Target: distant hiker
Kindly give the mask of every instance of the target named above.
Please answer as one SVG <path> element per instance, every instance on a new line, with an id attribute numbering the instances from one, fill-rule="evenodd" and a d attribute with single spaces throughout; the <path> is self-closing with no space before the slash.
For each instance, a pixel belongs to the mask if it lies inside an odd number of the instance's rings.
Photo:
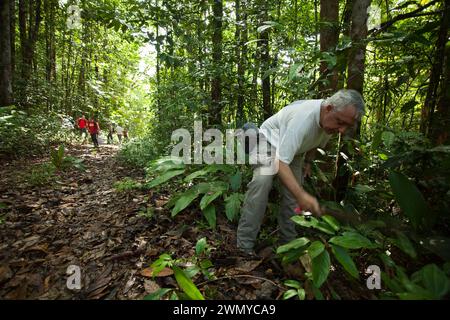
<path id="1" fill-rule="evenodd" d="M 93 118 L 91 118 L 88 122 L 88 129 L 91 136 L 92 141 L 94 145 L 94 147 L 98 148 L 99 146 L 98 139 L 98 135 L 100 130 L 99 123 Z"/>
<path id="2" fill-rule="evenodd" d="M 77 128 L 78 126 L 80 136 L 84 137 L 83 138 L 83 144 L 85 143 L 87 136 L 87 131 L 86 129 L 87 125 L 87 121 L 84 115 L 84 113 L 81 118 L 78 118 L 77 123 Z"/>
<path id="3" fill-rule="evenodd" d="M 113 133 L 115 132 L 113 123 L 110 123 L 108 128 L 107 143 L 109 144 L 113 144 L 114 140 L 113 137 Z"/>
<path id="4" fill-rule="evenodd" d="M 117 125 L 116 130 L 119 141 L 120 144 L 122 141 L 123 132 L 123 128 L 119 125 Z"/>

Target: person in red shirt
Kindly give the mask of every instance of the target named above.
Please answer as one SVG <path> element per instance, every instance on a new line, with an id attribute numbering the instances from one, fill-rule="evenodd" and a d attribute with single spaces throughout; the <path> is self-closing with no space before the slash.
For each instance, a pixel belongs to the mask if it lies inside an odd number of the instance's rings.
<path id="1" fill-rule="evenodd" d="M 87 125 L 89 132 L 91 136 L 92 141 L 95 147 L 98 148 L 99 146 L 98 139 L 98 135 L 100 130 L 99 123 L 93 118 L 92 118 L 88 121 Z"/>
<path id="2" fill-rule="evenodd" d="M 86 129 L 87 125 L 87 121 L 84 115 L 84 113 L 81 118 L 78 118 L 77 123 L 77 125 L 79 129 L 80 134 L 83 138 L 83 144 L 85 143 L 87 135 L 87 131 Z"/>

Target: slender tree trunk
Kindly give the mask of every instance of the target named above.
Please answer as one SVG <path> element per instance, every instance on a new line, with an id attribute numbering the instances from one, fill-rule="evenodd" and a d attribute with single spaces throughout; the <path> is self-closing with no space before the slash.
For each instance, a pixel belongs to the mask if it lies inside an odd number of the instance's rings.
<path id="1" fill-rule="evenodd" d="M 242 40 L 244 31 L 243 20 L 241 12 L 241 0 L 235 0 L 235 17 L 236 21 L 235 38 L 236 45 L 235 52 L 237 63 L 236 70 L 237 68 L 237 82 L 238 88 L 236 94 L 236 110 L 235 114 L 237 119 L 236 119 L 240 126 L 243 119 L 243 105 L 244 101 L 243 96 L 243 72 L 244 70 L 242 64 L 243 63 L 242 58 L 244 46 L 243 47 Z"/>
<path id="2" fill-rule="evenodd" d="M 262 83 L 263 114 L 264 120 L 272 116 L 271 100 L 271 96 L 270 94 L 271 90 L 270 85 L 270 75 L 263 76 L 269 70 L 271 65 L 270 61 L 269 46 L 269 33 L 268 28 L 260 33 L 259 38 L 258 44 L 261 64 L 260 65 L 260 75 Z M 259 25 L 262 25 L 264 21 L 268 21 L 268 3 L 264 1 L 261 5 L 260 21 Z"/>
<path id="3" fill-rule="evenodd" d="M 26 82 L 30 78 L 34 56 L 35 47 L 37 40 L 41 18 L 41 0 L 19 0 L 19 22 L 21 43 L 22 63 L 22 80 Z"/>
<path id="4" fill-rule="evenodd" d="M 9 1 L 3 0 L 0 3 L 0 106 L 5 106 L 9 105 L 13 103 L 12 78 L 12 62 L 11 49 L 10 16 L 10 10 Z"/>
<path id="5" fill-rule="evenodd" d="M 438 89 L 439 89 L 443 74 L 443 68 L 445 57 L 445 47 L 448 40 L 448 32 L 450 16 L 449 9 L 450 5 L 449 0 L 445 0 L 443 4 L 443 11 L 441 19 L 439 32 L 437 41 L 435 46 L 436 48 L 433 61 L 427 93 L 425 101 L 422 110 L 420 128 L 421 132 L 430 137 L 430 131 L 433 127 L 433 115 L 439 96 Z"/>
<path id="6" fill-rule="evenodd" d="M 321 23 L 320 32 L 320 52 L 328 52 L 335 53 L 335 48 L 338 42 L 339 34 L 338 22 L 339 14 L 339 0 L 321 0 L 320 5 L 320 19 Z M 330 69 L 328 69 L 327 61 L 322 61 L 320 67 L 320 73 L 325 82 L 321 82 L 319 86 L 319 91 L 321 92 L 321 96 L 327 96 L 335 92 L 337 88 L 338 77 L 335 65 Z"/>
<path id="7" fill-rule="evenodd" d="M 353 5 L 351 17 L 351 25 L 350 34 L 352 42 L 352 47 L 349 52 L 348 61 L 348 67 L 347 88 L 357 90 L 362 94 L 364 81 L 365 59 L 365 50 L 366 48 L 365 39 L 367 35 L 367 19 L 368 17 L 367 10 L 370 5 L 371 0 L 361 0 L 353 2 Z M 340 150 L 336 166 L 336 175 L 333 182 L 336 192 L 336 200 L 340 201 L 344 198 L 347 191 L 350 172 L 347 166 L 345 165 L 346 161 L 341 155 L 342 153 L 348 155 L 349 155 L 347 144 L 343 143 L 341 146 L 342 137 L 340 137 L 339 144 Z M 356 132 L 349 133 L 358 139 L 360 131 L 360 123 L 357 124 Z"/>
<path id="8" fill-rule="evenodd" d="M 16 62 L 15 56 L 16 52 L 15 48 L 16 26 L 16 9 L 15 0 L 9 0 L 10 10 L 10 16 L 9 14 L 10 22 L 10 33 L 11 55 L 11 68 L 13 84 L 14 85 L 16 65 L 15 60 Z"/>
<path id="9" fill-rule="evenodd" d="M 214 68 L 212 81 L 211 84 L 211 109 L 209 113 L 210 121 L 209 125 L 221 125 L 221 76 L 222 46 L 222 29 L 223 9 L 223 5 L 222 0 L 213 0 L 213 21 L 212 25 L 213 29 L 213 35 L 212 40 L 213 50 L 212 54 L 213 60 L 213 68 Z"/>
<path id="10" fill-rule="evenodd" d="M 371 0 L 360 0 L 354 2 L 352 12 L 352 21 L 350 34 L 353 45 L 350 50 L 348 60 L 348 69 L 347 88 L 356 90 L 362 93 L 364 80 L 365 60 L 366 45 L 365 41 L 367 34 L 367 21 L 368 17 L 367 10 L 370 5 Z"/>

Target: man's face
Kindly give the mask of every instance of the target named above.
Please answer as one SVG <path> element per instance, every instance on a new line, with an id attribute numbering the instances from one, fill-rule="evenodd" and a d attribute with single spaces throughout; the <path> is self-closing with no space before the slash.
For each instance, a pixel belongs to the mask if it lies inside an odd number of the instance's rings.
<path id="1" fill-rule="evenodd" d="M 324 108 L 323 113 L 321 124 L 322 128 L 326 131 L 327 134 L 335 134 L 339 133 L 344 134 L 347 130 L 355 125 L 356 121 L 356 114 L 357 112 L 355 106 L 348 106 L 339 111 L 336 111 L 335 106 L 329 105 Z"/>

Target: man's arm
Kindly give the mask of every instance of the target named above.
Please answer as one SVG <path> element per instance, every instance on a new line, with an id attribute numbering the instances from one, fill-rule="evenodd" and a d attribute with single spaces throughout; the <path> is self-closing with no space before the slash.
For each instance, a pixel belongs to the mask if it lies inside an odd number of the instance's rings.
<path id="1" fill-rule="evenodd" d="M 279 167 L 278 175 L 282 182 L 295 198 L 300 207 L 304 210 L 308 210 L 317 215 L 321 215 L 321 212 L 319 204 L 316 198 L 304 190 L 298 183 L 293 173 L 288 164 L 278 160 Z"/>

